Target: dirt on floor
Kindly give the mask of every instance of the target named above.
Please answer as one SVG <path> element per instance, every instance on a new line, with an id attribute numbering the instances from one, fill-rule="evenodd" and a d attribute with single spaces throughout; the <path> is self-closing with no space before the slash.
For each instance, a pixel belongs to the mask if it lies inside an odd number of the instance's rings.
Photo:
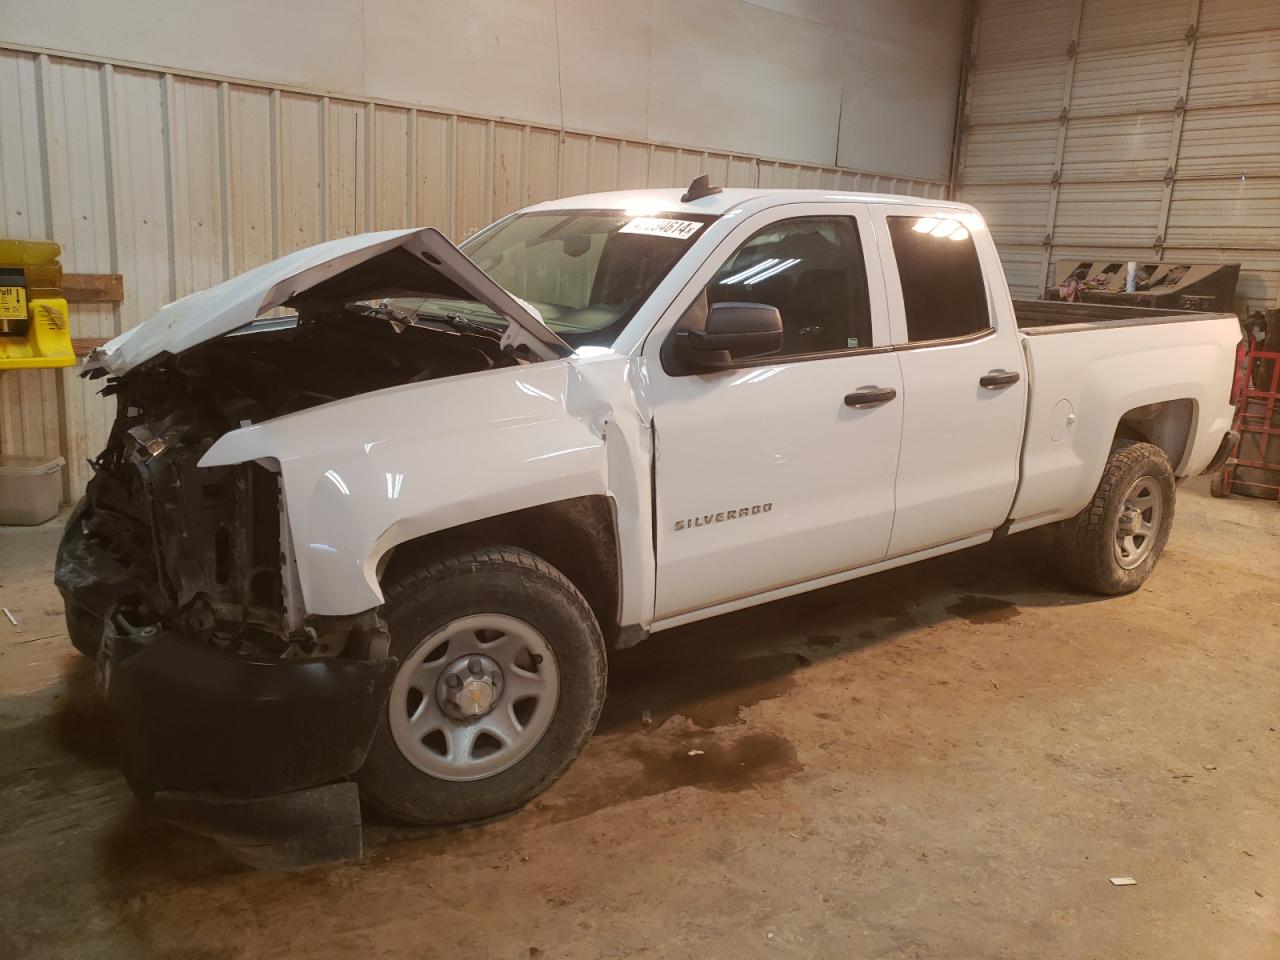
<path id="1" fill-rule="evenodd" d="M 50 574 L 60 527 L 0 528 L 0 601 L 20 622 L 0 621 L 0 957 L 83 958 L 623 958 L 881 957 L 886 958 L 1280 958 L 1280 506 L 1242 499 L 1211 500 L 1199 482 L 1183 489 L 1170 545 L 1150 583 L 1136 595 L 1106 600 L 1067 591 L 1055 572 L 1047 539 L 1036 533 L 658 635 L 613 661 L 606 714 L 594 741 L 563 781 L 527 808 L 497 823 L 442 833 L 369 823 L 364 861 L 294 874 L 258 873 L 237 864 L 210 842 L 141 815 L 114 764 L 114 744 L 86 661 L 70 650 Z"/>

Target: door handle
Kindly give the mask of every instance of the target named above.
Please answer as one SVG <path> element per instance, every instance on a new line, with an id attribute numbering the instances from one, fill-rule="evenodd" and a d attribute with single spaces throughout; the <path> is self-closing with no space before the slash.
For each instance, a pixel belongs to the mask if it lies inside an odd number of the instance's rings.
<path id="1" fill-rule="evenodd" d="M 897 392 L 895 388 L 887 387 L 870 386 L 861 388 L 845 396 L 844 401 L 845 405 L 857 409 L 862 409 L 877 406 L 891 401 L 896 398 Z"/>
<path id="2" fill-rule="evenodd" d="M 989 372 L 981 377 L 979 381 L 981 387 L 990 390 L 1002 389 L 1020 381 L 1020 373 L 997 369 Z"/>

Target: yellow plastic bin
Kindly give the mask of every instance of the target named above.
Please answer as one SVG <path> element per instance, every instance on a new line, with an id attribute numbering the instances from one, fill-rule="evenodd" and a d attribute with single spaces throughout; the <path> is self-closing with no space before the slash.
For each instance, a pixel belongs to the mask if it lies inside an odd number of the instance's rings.
<path id="1" fill-rule="evenodd" d="M 50 520 L 57 514 L 62 495 L 62 471 L 65 461 L 62 457 L 0 455 L 0 525 L 36 525 Z"/>

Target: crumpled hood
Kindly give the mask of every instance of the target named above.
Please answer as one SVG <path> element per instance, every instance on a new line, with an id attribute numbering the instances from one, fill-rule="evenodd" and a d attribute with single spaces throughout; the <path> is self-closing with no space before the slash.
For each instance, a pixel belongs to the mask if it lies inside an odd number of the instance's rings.
<path id="1" fill-rule="evenodd" d="M 162 307 L 154 316 L 95 350 L 85 361 L 85 372 L 101 369 L 118 376 L 161 354 L 177 354 L 249 324 L 266 311 L 284 305 L 322 284 L 342 289 L 341 275 L 399 247 L 415 255 L 411 288 L 370 290 L 368 297 L 423 294 L 469 295 L 510 322 L 503 343 L 523 344 L 542 360 L 569 355 L 573 350 L 541 321 L 535 310 L 504 290 L 436 229 L 430 228 L 367 233 L 325 242 L 292 253 Z M 404 281 L 403 269 L 397 279 Z"/>

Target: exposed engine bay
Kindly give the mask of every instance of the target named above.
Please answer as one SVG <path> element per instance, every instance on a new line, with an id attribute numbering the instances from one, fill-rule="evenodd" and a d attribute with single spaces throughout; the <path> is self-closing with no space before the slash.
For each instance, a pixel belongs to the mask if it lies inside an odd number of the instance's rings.
<path id="1" fill-rule="evenodd" d="M 347 618 L 305 617 L 293 571 L 291 542 L 280 536 L 285 517 L 278 474 L 262 462 L 200 469 L 198 460 L 225 432 L 333 401 L 380 389 L 520 363 L 514 351 L 500 346 L 500 332 L 452 315 L 420 315 L 386 301 L 300 305 L 297 317 L 261 321 L 176 355 L 165 353 L 119 377 L 109 378 L 103 393 L 118 397 L 117 417 L 86 493 L 86 507 L 75 517 L 82 535 L 64 549 L 58 578 L 66 580 L 92 573 L 99 582 L 118 583 L 135 622 L 157 622 L 232 654 L 289 658 L 337 655 L 357 633 L 365 638 L 381 629 L 373 613 Z"/>

